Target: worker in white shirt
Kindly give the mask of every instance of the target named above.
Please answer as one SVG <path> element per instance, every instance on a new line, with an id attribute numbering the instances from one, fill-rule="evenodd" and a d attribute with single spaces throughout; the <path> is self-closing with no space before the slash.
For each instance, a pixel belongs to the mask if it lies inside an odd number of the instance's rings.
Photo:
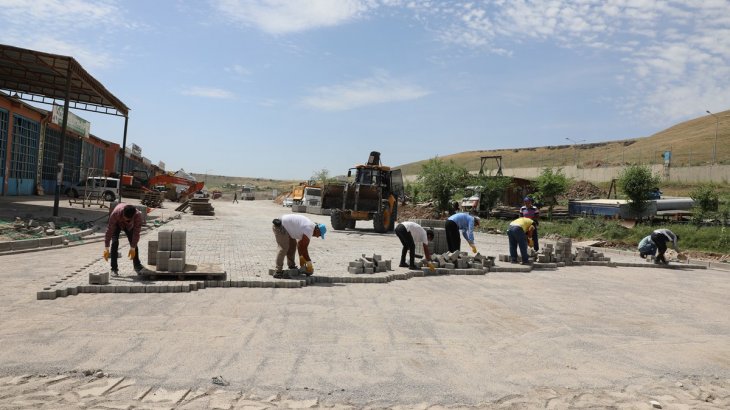
<path id="1" fill-rule="evenodd" d="M 304 269 L 307 276 L 312 275 L 314 271 L 312 262 L 308 252 L 308 246 L 312 237 L 320 237 L 324 239 L 326 231 L 325 225 L 316 223 L 304 216 L 296 214 L 287 214 L 273 220 L 273 230 L 278 246 L 274 278 L 280 278 L 284 277 L 283 270 L 283 263 L 285 255 L 287 260 L 289 269 L 297 269 L 294 258 L 296 252 L 298 251 L 299 255 L 300 267 Z"/>
<path id="2" fill-rule="evenodd" d="M 431 261 L 431 255 L 428 246 L 429 242 L 434 239 L 434 232 L 430 229 L 426 230 L 417 223 L 406 221 L 398 224 L 395 228 L 395 232 L 403 247 L 399 267 L 407 267 L 412 270 L 416 270 L 415 261 L 415 243 L 418 242 L 422 243 L 425 259 L 428 263 L 428 267 L 433 271 L 435 269 Z M 406 254 L 410 252 L 409 265 L 405 262 Z"/>

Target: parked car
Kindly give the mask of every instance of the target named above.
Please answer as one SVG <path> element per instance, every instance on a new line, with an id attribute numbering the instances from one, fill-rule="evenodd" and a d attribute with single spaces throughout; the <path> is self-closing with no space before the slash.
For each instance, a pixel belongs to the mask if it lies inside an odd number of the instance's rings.
<path id="1" fill-rule="evenodd" d="M 293 203 L 293 199 L 292 199 L 291 195 L 287 195 L 284 199 L 282 203 L 283 206 L 288 207 L 292 207 Z"/>
<path id="2" fill-rule="evenodd" d="M 82 196 L 101 197 L 105 201 L 111 202 L 115 200 L 119 197 L 120 181 L 118 178 L 99 177 L 88 177 L 87 179 L 79 182 L 71 187 L 65 189 L 63 194 L 75 198 Z"/>

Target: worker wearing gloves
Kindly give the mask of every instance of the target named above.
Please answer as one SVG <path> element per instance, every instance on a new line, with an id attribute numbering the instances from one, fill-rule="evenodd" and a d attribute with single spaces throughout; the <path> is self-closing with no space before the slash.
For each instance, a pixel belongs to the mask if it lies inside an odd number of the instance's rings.
<path id="1" fill-rule="evenodd" d="M 296 214 L 288 214 L 273 220 L 273 230 L 278 246 L 278 251 L 276 259 L 276 267 L 274 277 L 279 278 L 284 277 L 283 268 L 284 257 L 286 256 L 289 269 L 296 269 L 294 257 L 297 250 L 300 257 L 300 266 L 305 272 L 307 276 L 313 275 L 314 270 L 313 265 L 308 252 L 308 246 L 312 237 L 320 237 L 324 239 L 326 231 L 325 224 L 317 224 L 308 218 L 304 216 Z"/>
<path id="2" fill-rule="evenodd" d="M 667 260 L 665 259 L 664 255 L 667 249 L 667 242 L 671 242 L 673 248 L 679 253 L 677 243 L 679 239 L 679 236 L 675 234 L 670 230 L 666 229 L 657 229 L 652 232 L 650 236 L 651 241 L 657 246 L 658 253 L 654 261 L 655 264 L 663 263 L 664 264 L 668 264 Z"/>
<path id="3" fill-rule="evenodd" d="M 418 224 L 413 222 L 401 222 L 395 228 L 395 232 L 400 241 L 403 246 L 399 267 L 407 267 L 412 270 L 416 270 L 415 261 L 415 242 L 422 242 L 424 254 L 430 270 L 434 272 L 435 268 L 431 260 L 431 255 L 428 246 L 429 242 L 434 239 L 434 232 L 430 229 L 426 230 Z M 405 260 L 407 252 L 410 252 L 410 263 L 406 264 Z"/>
<path id="4" fill-rule="evenodd" d="M 462 212 L 450 216 L 446 222 L 445 229 L 447 244 L 449 252 L 455 252 L 460 250 L 461 241 L 459 233 L 461 233 L 469 244 L 473 253 L 477 253 L 474 241 L 474 228 L 480 225 L 480 219 L 467 213 Z"/>
<path id="5" fill-rule="evenodd" d="M 527 195 L 523 200 L 524 206 L 521 207 L 519 213 L 521 217 L 529 218 L 534 220 L 538 220 L 540 215 L 539 209 L 533 205 L 533 198 Z M 536 229 L 532 238 L 534 245 L 535 252 L 539 250 L 538 238 Z"/>
<path id="6" fill-rule="evenodd" d="M 134 269 L 138 274 L 143 268 L 139 258 L 138 245 L 143 221 L 141 212 L 133 205 L 123 203 L 119 203 L 110 214 L 107 228 L 105 236 L 105 248 L 103 256 L 106 261 L 111 257 L 111 272 L 113 276 L 118 276 L 118 265 L 117 261 L 120 232 L 124 232 L 130 244 L 130 249 L 128 253 L 128 257 L 133 260 Z M 109 249 L 111 241 L 111 251 Z"/>
<path id="7" fill-rule="evenodd" d="M 529 264 L 528 246 L 534 249 L 535 245 L 532 239 L 536 232 L 538 224 L 538 221 L 524 217 L 520 217 L 510 223 L 507 233 L 509 241 L 511 263 L 517 263 L 517 248 L 519 247 L 522 260 L 522 264 Z"/>
<path id="8" fill-rule="evenodd" d="M 648 255 L 655 256 L 657 249 L 657 247 L 651 239 L 651 235 L 648 235 L 639 242 L 638 249 L 640 253 L 640 257 L 643 258 Z"/>

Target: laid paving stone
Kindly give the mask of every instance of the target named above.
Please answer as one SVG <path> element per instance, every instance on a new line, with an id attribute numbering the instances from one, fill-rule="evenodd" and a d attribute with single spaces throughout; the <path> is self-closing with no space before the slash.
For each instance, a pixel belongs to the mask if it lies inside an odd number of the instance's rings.
<path id="1" fill-rule="evenodd" d="M 156 388 L 148 393 L 142 400 L 142 402 L 149 403 L 169 403 L 176 404 L 182 400 L 190 391 L 190 389 L 176 390 L 167 390 L 163 388 Z"/>
<path id="2" fill-rule="evenodd" d="M 104 378 L 97 380 L 85 385 L 81 388 L 75 390 L 75 392 L 78 396 L 82 398 L 87 397 L 99 397 L 103 395 L 108 392 L 118 384 L 124 380 L 124 377 L 119 377 L 115 378 Z"/>

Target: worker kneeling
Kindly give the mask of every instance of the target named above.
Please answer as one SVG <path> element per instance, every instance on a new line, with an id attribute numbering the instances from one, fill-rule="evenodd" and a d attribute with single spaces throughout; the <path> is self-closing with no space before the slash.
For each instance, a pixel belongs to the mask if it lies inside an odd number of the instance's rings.
<path id="1" fill-rule="evenodd" d="M 638 249 L 640 253 L 640 258 L 645 258 L 646 256 L 650 256 L 654 257 L 657 251 L 657 247 L 655 243 L 651 240 L 651 235 L 648 235 L 640 241 L 638 245 Z"/>
<path id="2" fill-rule="evenodd" d="M 434 239 L 434 232 L 430 229 L 426 230 L 418 224 L 413 222 L 403 222 L 396 225 L 395 232 L 403 247 L 399 267 L 408 267 L 412 270 L 416 270 L 415 261 L 415 242 L 422 242 L 425 258 L 431 271 L 436 270 L 431 262 L 431 255 L 428 246 L 429 242 Z M 408 252 L 410 252 L 410 263 L 407 265 L 405 259 Z"/>
<path id="3" fill-rule="evenodd" d="M 273 220 L 273 231 L 278 247 L 276 262 L 275 278 L 284 278 L 283 267 L 284 256 L 286 256 L 289 269 L 297 269 L 294 257 L 297 250 L 299 254 L 300 267 L 305 271 L 307 276 L 312 275 L 314 271 L 311 259 L 308 253 L 308 246 L 312 237 L 320 237 L 324 239 L 326 231 L 325 224 L 317 224 L 305 216 L 294 214 L 288 214 Z"/>
<path id="4" fill-rule="evenodd" d="M 517 247 L 519 246 L 521 257 L 522 255 L 522 264 L 529 264 L 528 246 L 534 249 L 537 248 L 533 241 L 533 235 L 536 235 L 536 229 L 539 223 L 535 220 L 525 217 L 521 217 L 511 222 L 507 232 L 508 234 L 511 263 L 517 263 Z"/>

